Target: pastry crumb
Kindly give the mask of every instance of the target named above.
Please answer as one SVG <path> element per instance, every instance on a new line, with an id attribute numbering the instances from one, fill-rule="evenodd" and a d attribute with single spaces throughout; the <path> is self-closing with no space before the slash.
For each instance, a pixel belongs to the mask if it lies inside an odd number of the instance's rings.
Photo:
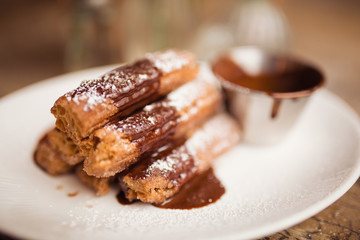
<path id="1" fill-rule="evenodd" d="M 69 196 L 67 197 L 74 197 L 78 195 L 79 191 L 75 191 L 77 192 L 71 193 L 66 194 Z"/>

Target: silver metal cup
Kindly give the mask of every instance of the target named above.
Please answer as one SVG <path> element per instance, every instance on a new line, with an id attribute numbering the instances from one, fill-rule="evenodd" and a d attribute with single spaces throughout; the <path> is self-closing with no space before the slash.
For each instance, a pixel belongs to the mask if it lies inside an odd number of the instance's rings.
<path id="1" fill-rule="evenodd" d="M 233 48 L 221 55 L 212 65 L 213 71 L 220 81 L 223 87 L 226 97 L 228 110 L 238 121 L 244 132 L 244 141 L 257 144 L 272 144 L 279 143 L 290 131 L 299 117 L 301 113 L 313 92 L 324 84 L 324 78 L 322 73 L 316 68 L 309 64 L 289 56 L 275 54 L 256 47 L 248 47 Z M 251 80 L 257 81 L 259 76 L 264 76 L 261 81 L 278 78 L 277 87 L 273 89 L 270 82 L 263 83 L 270 89 L 252 86 Z M 251 87 L 242 85 L 241 78 L 244 77 Z M 284 74 L 288 77 L 283 81 Z"/>

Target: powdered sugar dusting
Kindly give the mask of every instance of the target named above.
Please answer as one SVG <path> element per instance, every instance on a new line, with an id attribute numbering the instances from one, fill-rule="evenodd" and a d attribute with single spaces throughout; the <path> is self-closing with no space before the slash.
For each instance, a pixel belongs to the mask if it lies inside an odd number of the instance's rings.
<path id="1" fill-rule="evenodd" d="M 157 82 L 159 78 L 160 74 L 148 60 L 142 60 L 130 65 L 121 66 L 107 73 L 96 79 L 83 81 L 79 87 L 65 95 L 66 99 L 74 102 L 78 105 L 82 103 L 84 104 L 83 111 L 92 111 L 96 105 L 103 104 L 109 99 L 117 101 L 117 107 L 119 105 L 126 104 L 129 100 L 129 94 L 138 88 L 140 89 L 131 94 L 131 98 L 137 98 L 146 93 L 147 88 L 140 87 L 147 81 Z"/>
<path id="2" fill-rule="evenodd" d="M 215 77 L 212 73 L 208 65 L 202 64 L 200 66 L 200 70 L 195 80 L 183 85 L 175 91 L 171 92 L 167 97 L 170 101 L 170 104 L 178 110 L 183 109 L 195 104 L 199 107 L 202 103 L 200 99 L 204 97 L 211 92 L 213 98 L 217 96 L 215 95 L 220 95 L 220 88 L 218 83 Z M 196 111 L 195 107 L 192 111 Z"/>
<path id="3" fill-rule="evenodd" d="M 212 155 L 218 155 L 233 145 L 240 140 L 240 131 L 232 118 L 226 114 L 222 113 L 214 117 L 209 120 L 198 130 L 194 134 L 186 143 L 186 145 L 190 153 L 196 156 L 196 153 L 202 153 L 207 151 L 211 151 Z M 214 144 L 215 141 L 218 144 Z"/>
<path id="4" fill-rule="evenodd" d="M 176 163 L 176 159 L 172 158 L 174 157 L 170 155 L 163 159 L 160 159 L 152 163 L 146 170 L 147 174 L 149 174 L 154 171 L 167 172 L 174 171 L 174 166 Z"/>
<path id="5" fill-rule="evenodd" d="M 174 107 L 179 111 L 185 108 L 194 104 L 197 100 L 202 98 L 205 97 L 208 92 L 209 87 L 210 88 L 215 88 L 212 85 L 200 80 L 195 80 L 193 81 L 188 83 L 184 85 L 175 91 L 169 94 L 167 98 L 169 99 L 169 104 Z"/>
<path id="6" fill-rule="evenodd" d="M 199 67 L 200 65 L 199 70 L 197 78 L 212 84 L 217 86 L 220 90 L 221 86 L 217 78 L 212 71 L 209 65 L 205 63 L 201 63 L 200 62 Z"/>
<path id="7" fill-rule="evenodd" d="M 163 52 L 149 53 L 145 57 L 150 60 L 155 66 L 163 72 L 166 73 L 172 72 L 172 71 L 181 69 L 183 67 L 189 64 L 191 59 L 194 60 L 195 58 L 192 53 L 183 51 L 168 50 Z"/>
<path id="8" fill-rule="evenodd" d="M 78 89 L 80 91 L 81 91 L 79 94 L 71 94 L 74 92 L 70 92 L 64 95 L 69 102 L 71 101 L 75 102 L 78 106 L 82 102 L 86 102 L 83 109 L 85 111 L 89 111 L 96 105 L 101 104 L 106 101 L 106 98 L 100 94 L 93 90 L 95 89 L 90 87 L 89 86 L 88 91 L 82 91 L 85 87 L 83 86 L 85 85 L 87 81 L 86 81 L 82 83 Z"/>
<path id="9" fill-rule="evenodd" d="M 196 172 L 196 166 L 193 158 L 187 150 L 186 145 L 175 146 L 172 144 L 167 144 L 166 147 L 155 152 L 147 161 L 145 169 L 145 176 L 154 176 L 158 175 L 162 177 L 166 177 L 170 179 L 173 183 L 184 180 L 190 174 L 189 176 Z"/>
<path id="10" fill-rule="evenodd" d="M 123 133 L 128 134 L 136 138 L 137 135 L 142 136 L 146 133 L 150 131 L 157 131 L 161 132 L 161 127 L 166 127 L 169 122 L 169 128 L 174 124 L 173 120 L 177 118 L 178 115 L 175 108 L 168 106 L 167 101 L 163 100 L 163 101 L 153 103 L 144 107 L 143 110 L 131 115 L 126 118 L 112 124 L 114 128 Z"/>

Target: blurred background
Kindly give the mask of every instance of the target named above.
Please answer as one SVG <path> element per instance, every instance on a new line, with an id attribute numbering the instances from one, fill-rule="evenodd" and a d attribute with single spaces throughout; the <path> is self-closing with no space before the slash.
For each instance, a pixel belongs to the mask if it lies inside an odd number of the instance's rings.
<path id="1" fill-rule="evenodd" d="M 285 1 L 281 0 L 228 0 L 224 1 L 212 0 L 59 0 L 55 1 L 41 0 L 28 1 L 24 0 L 0 1 L 0 97 L 31 83 L 63 73 L 91 67 L 133 60 L 147 52 L 172 47 L 188 49 L 195 52 L 200 60 L 210 60 L 220 51 L 233 46 L 253 44 L 279 51 L 284 51 L 292 53 L 316 63 L 322 68 L 328 79 L 327 87 L 335 92 L 347 101 L 360 113 L 360 100 L 358 96 L 360 88 L 360 1 L 350 1 L 320 0 L 316 1 L 304 0 Z"/>

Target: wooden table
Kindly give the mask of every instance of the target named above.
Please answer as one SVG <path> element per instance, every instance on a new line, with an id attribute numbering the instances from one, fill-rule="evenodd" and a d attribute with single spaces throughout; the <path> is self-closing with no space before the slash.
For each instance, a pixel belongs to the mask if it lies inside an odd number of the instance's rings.
<path id="1" fill-rule="evenodd" d="M 319 64 L 327 76 L 327 88 L 345 100 L 360 114 L 360 1 L 344 1 L 325 0 L 307 1 L 276 1 L 284 12 L 291 26 L 293 43 L 291 48 L 294 53 Z M 59 40 L 52 45 L 44 44 L 39 40 L 49 40 L 57 34 L 50 36 L 36 24 L 30 29 L 23 29 L 17 33 L 22 36 L 32 33 L 35 37 L 27 39 L 26 45 L 22 42 L 16 42 L 19 37 L 14 35 L 13 38 L 2 38 L 0 42 L 0 48 L 3 52 L 0 56 L 0 97 L 31 82 L 62 73 L 63 69 L 61 64 L 63 56 L 59 49 L 64 49 L 64 41 Z M 295 226 L 262 239 L 360 239 L 360 179 L 356 184 L 341 198 L 322 212 Z M 32 11 L 26 11 L 17 6 L 13 8 L 17 11 L 16 21 L 8 21 L 8 27 L 0 29 L 0 36 L 7 34 L 9 29 L 13 31 L 19 21 L 25 23 L 31 19 L 23 19 L 27 12 L 33 12 L 35 16 L 46 11 L 46 20 L 41 27 L 52 22 L 54 15 L 58 19 L 62 17 L 61 10 L 54 10 L 53 3 L 45 1 L 32 5 Z M 41 49 L 46 52 L 50 51 L 52 58 L 48 58 L 49 55 L 40 54 L 30 49 Z M 60 25 L 55 25 L 50 27 L 59 31 L 64 31 Z M 4 26 L 7 21 L 0 21 L 0 26 Z M 13 45 L 12 50 L 8 49 L 7 45 Z M 7 17 L 3 14 L 0 14 L 0 18 Z M 25 46 L 29 45 L 28 49 L 24 52 Z"/>
<path id="2" fill-rule="evenodd" d="M 342 197 L 333 204 L 323 211 L 307 220 L 295 226 L 267 237 L 263 238 L 263 240 L 274 239 L 355 239 L 360 239 L 360 180 L 358 180 L 354 186 Z"/>

